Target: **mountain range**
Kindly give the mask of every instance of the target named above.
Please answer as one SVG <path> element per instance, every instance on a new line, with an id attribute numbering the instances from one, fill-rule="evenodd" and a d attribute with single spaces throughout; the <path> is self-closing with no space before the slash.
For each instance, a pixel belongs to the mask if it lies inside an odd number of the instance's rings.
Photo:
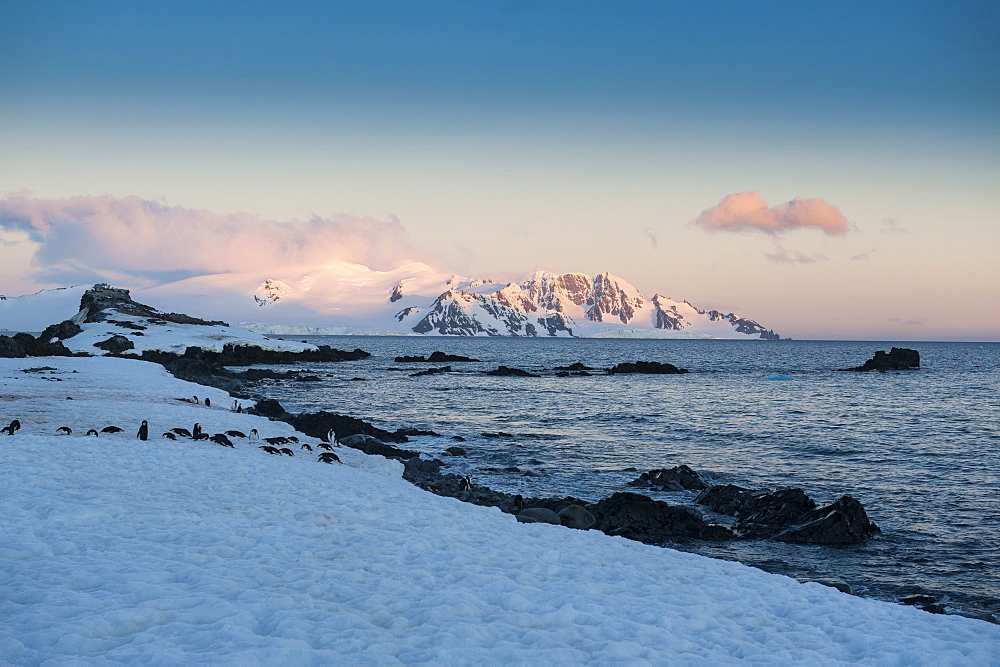
<path id="1" fill-rule="evenodd" d="M 611 274 L 555 273 L 540 270 L 515 283 L 459 277 L 422 263 L 411 263 L 389 271 L 378 271 L 359 264 L 337 261 L 316 269 L 293 267 L 199 276 L 133 291 L 134 298 L 164 311 L 181 312 L 208 319 L 220 319 L 260 333 L 298 335 L 321 334 L 421 334 L 425 335 L 710 338 L 750 338 L 777 340 L 781 336 L 751 319 L 712 309 L 705 309 L 658 294 L 646 297 L 625 280 Z M 36 330 L 75 313 L 79 303 L 70 303 L 82 289 L 71 288 L 0 300 L 0 329 Z M 31 327 L 32 303 L 49 311 L 44 320 Z M 63 300 L 68 314 L 52 313 Z"/>

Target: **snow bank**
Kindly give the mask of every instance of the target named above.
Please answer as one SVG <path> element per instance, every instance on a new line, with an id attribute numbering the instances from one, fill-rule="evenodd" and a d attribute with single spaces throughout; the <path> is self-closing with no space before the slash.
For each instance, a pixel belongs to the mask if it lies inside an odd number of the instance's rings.
<path id="1" fill-rule="evenodd" d="M 29 295 L 0 299 L 0 332 L 24 332 L 39 333 L 50 325 L 73 317 L 80 309 L 80 301 L 83 294 L 90 286 L 79 285 L 71 287 L 45 290 Z"/>
<path id="2" fill-rule="evenodd" d="M 547 524 L 518 525 L 511 516 L 423 492 L 400 479 L 400 464 L 340 448 L 345 465 L 317 463 L 314 455 L 297 449 L 295 458 L 266 455 L 247 439 L 235 438 L 235 450 L 191 440 L 168 441 L 158 437 L 167 428 L 201 423 L 207 432 L 259 429 L 262 436 L 293 434 L 289 425 L 227 410 L 233 402 L 224 392 L 177 380 L 152 363 L 112 358 L 0 359 L 0 422 L 18 418 L 23 428 L 0 443 L 0 663 L 129 661 L 239 663 L 535 663 L 738 662 L 995 663 L 1000 661 L 1000 627 L 960 617 L 932 615 L 913 608 L 862 599 L 732 563 Z M 88 438 L 76 435 L 113 423 L 125 432 Z M 151 441 L 134 439 L 141 418 L 149 420 Z M 212 408 L 176 399 L 193 396 L 212 398 Z M 63 424 L 73 429 L 73 436 L 52 436 Z"/>

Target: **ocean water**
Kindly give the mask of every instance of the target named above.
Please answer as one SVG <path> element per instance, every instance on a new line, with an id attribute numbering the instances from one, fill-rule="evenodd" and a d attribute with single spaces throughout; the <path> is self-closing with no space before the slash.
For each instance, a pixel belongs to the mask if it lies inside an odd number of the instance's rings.
<path id="1" fill-rule="evenodd" d="M 623 489 L 644 470 L 687 464 L 715 483 L 733 483 L 754 488 L 801 487 L 820 504 L 846 494 L 859 499 L 884 534 L 861 545 L 838 547 L 790 545 L 770 542 L 690 543 L 670 546 L 714 557 L 730 559 L 794 577 L 835 577 L 848 582 L 858 594 L 889 600 L 916 592 L 934 594 L 955 612 L 1000 614 L 1000 344 L 873 342 L 563 339 L 368 338 L 330 336 L 307 339 L 343 349 L 363 348 L 374 356 L 358 362 L 302 365 L 322 377 L 320 382 L 270 381 L 258 386 L 259 393 L 278 399 L 290 412 L 325 410 L 362 418 L 384 428 L 412 427 L 434 430 L 444 437 L 416 437 L 408 447 L 444 459 L 453 471 L 497 489 L 529 495 L 573 495 L 593 502 Z M 482 372 L 501 364 L 537 371 L 578 362 L 600 369 L 636 359 L 666 362 L 691 370 L 689 374 L 527 378 L 486 376 Z M 915 348 L 921 353 L 921 369 L 897 373 L 846 373 L 833 370 L 859 365 L 879 350 L 894 346 Z M 395 355 L 426 355 L 436 350 L 478 358 L 482 363 L 452 363 L 453 374 L 409 377 L 429 364 L 394 363 Z M 696 493 L 639 491 L 674 504 L 690 504 Z M 467 458 L 441 456 L 454 434 L 466 439 Z M 513 466 L 530 474 L 486 471 Z M 705 512 L 710 519 L 725 523 L 729 519 Z M 514 437 L 485 437 L 502 430 Z"/>

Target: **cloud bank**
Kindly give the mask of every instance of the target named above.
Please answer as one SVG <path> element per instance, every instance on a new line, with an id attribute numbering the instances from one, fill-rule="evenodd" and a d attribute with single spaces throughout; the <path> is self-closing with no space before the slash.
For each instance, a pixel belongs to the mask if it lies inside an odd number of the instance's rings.
<path id="1" fill-rule="evenodd" d="M 849 231 L 849 223 L 837 207 L 819 198 L 802 199 L 796 198 L 783 204 L 769 207 L 757 191 L 728 194 L 720 203 L 706 210 L 695 220 L 695 224 L 711 231 L 759 231 L 770 234 L 778 234 L 792 229 L 814 227 L 831 236 L 843 236 Z"/>
<path id="2" fill-rule="evenodd" d="M 85 196 L 54 200 L 14 196 L 0 199 L 0 236 L 28 238 L 23 245 L 25 252 L 34 252 L 32 278 L 57 283 L 76 283 L 99 279 L 144 284 L 207 274 L 233 272 L 285 266 L 320 267 L 332 261 L 351 261 L 379 270 L 395 268 L 411 261 L 440 262 L 415 246 L 397 219 L 383 220 L 339 214 L 329 218 L 315 216 L 307 220 L 272 221 L 245 213 L 222 215 L 209 211 L 170 206 L 133 196 L 121 198 Z"/>

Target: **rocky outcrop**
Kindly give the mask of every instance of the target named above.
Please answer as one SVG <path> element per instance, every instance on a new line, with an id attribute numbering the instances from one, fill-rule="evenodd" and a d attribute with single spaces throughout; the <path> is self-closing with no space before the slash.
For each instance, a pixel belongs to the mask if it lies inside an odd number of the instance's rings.
<path id="1" fill-rule="evenodd" d="M 401 449 L 388 444 L 370 435 L 357 434 L 338 439 L 342 445 L 356 449 L 370 455 L 378 455 L 388 458 L 394 458 L 405 461 L 409 466 L 413 460 L 416 464 L 423 463 L 430 464 L 430 467 L 421 468 L 421 470 L 435 474 L 440 470 L 440 462 L 422 461 L 419 457 L 419 453 L 414 451 Z"/>
<path id="2" fill-rule="evenodd" d="M 919 351 L 911 349 L 892 347 L 889 353 L 882 351 L 876 351 L 874 356 L 859 367 L 838 369 L 842 371 L 851 371 L 864 372 L 875 370 L 882 372 L 908 370 L 920 367 Z"/>
<path id="3" fill-rule="evenodd" d="M 589 507 L 589 511 L 596 517 L 595 528 L 610 535 L 618 535 L 639 541 L 654 544 L 681 539 L 727 540 L 735 537 L 730 530 L 722 526 L 707 523 L 698 511 L 690 507 L 674 506 L 639 494 L 620 492 Z"/>
<path id="4" fill-rule="evenodd" d="M 300 362 L 334 362 L 363 359 L 372 356 L 359 348 L 352 351 L 345 351 L 321 345 L 315 350 L 304 350 L 299 352 L 272 350 L 249 345 L 240 345 L 227 343 L 220 352 L 196 347 L 187 347 L 183 355 L 155 350 L 144 350 L 139 358 L 162 364 L 179 356 L 221 366 L 241 366 L 259 364 L 290 364 Z"/>
<path id="5" fill-rule="evenodd" d="M 362 420 L 353 417 L 331 413 L 326 411 L 290 415 L 286 414 L 272 418 L 288 422 L 297 430 L 313 437 L 324 438 L 330 430 L 334 431 L 337 439 L 342 441 L 347 437 L 358 434 L 373 437 L 385 443 L 403 443 L 408 441 L 408 437 L 402 433 L 386 431 Z M 390 456 L 404 456 L 397 453 Z M 416 454 L 408 452 L 411 456 Z"/>
<path id="6" fill-rule="evenodd" d="M 135 344 L 125 336 L 115 335 L 103 341 L 94 344 L 94 347 L 105 350 L 113 354 L 121 354 L 127 350 L 135 348 Z"/>
<path id="7" fill-rule="evenodd" d="M 410 377 L 418 377 L 439 374 L 443 374 L 452 372 L 451 365 L 438 368 L 429 368 L 425 370 L 410 374 Z"/>
<path id="8" fill-rule="evenodd" d="M 435 351 L 426 357 L 420 356 L 398 356 L 394 358 L 395 362 L 416 363 L 441 363 L 464 362 L 479 362 L 480 360 L 459 355 L 448 354 L 440 351 Z"/>
<path id="9" fill-rule="evenodd" d="M 510 368 L 502 365 L 493 370 L 484 372 L 486 375 L 495 376 L 506 376 L 529 377 L 538 377 L 540 376 L 518 368 Z"/>
<path id="10" fill-rule="evenodd" d="M 681 374 L 688 373 L 687 369 L 680 368 L 668 363 L 663 363 L 652 361 L 637 361 L 633 363 L 621 363 L 607 370 L 608 375 L 619 374 Z"/>
<path id="11" fill-rule="evenodd" d="M 0 335 L 0 358 L 19 358 L 45 356 L 73 356 L 72 352 L 66 348 L 61 341 L 49 342 L 50 338 L 46 338 L 41 335 L 36 338 L 26 333 L 18 333 L 13 336 Z"/>
<path id="12" fill-rule="evenodd" d="M 658 469 L 645 472 L 637 479 L 629 482 L 629 486 L 638 486 L 651 487 L 666 491 L 677 491 L 687 489 L 699 490 L 709 488 L 708 483 L 695 471 L 684 464 L 667 469 Z"/>
<path id="13" fill-rule="evenodd" d="M 881 532 L 877 525 L 870 521 L 861 503 L 849 496 L 844 496 L 830 504 L 819 507 L 802 489 L 789 488 L 772 491 L 754 491 L 733 485 L 723 485 L 707 488 L 695 498 L 695 502 L 720 513 L 736 517 L 735 531 L 744 539 L 767 539 L 800 544 L 856 544 Z"/>

